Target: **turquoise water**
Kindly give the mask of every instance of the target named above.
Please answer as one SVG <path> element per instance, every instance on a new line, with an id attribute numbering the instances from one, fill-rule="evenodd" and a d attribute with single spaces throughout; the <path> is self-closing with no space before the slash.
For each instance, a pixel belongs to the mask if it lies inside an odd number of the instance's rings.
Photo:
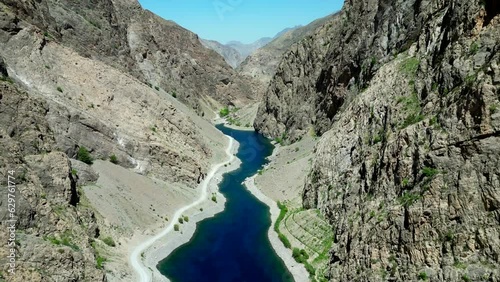
<path id="1" fill-rule="evenodd" d="M 238 170 L 225 174 L 220 185 L 220 190 L 227 199 L 224 211 L 209 219 L 204 220 L 197 224 L 196 232 L 190 242 L 178 248 L 169 256 L 156 265 L 160 272 L 174 282 L 256 282 L 288 282 L 294 280 L 283 262 L 276 254 L 272 248 L 268 238 L 267 233 L 271 225 L 269 207 L 262 203 L 249 192 L 241 183 L 248 177 L 253 175 L 266 164 L 266 157 L 272 153 L 273 147 L 268 140 L 255 132 L 232 130 L 219 125 L 218 129 L 237 140 L 240 144 L 237 157 L 242 160 L 242 165 Z"/>

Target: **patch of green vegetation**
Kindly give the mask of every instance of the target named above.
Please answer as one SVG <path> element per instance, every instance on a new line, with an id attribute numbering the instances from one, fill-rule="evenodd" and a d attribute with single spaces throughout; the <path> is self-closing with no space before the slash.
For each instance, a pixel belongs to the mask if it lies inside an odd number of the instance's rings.
<path id="1" fill-rule="evenodd" d="M 293 248 L 292 252 L 292 256 L 295 260 L 296 262 L 304 264 L 304 265 L 306 269 L 312 278 L 314 276 L 316 271 L 315 270 L 313 266 L 308 263 L 309 256 L 305 250 L 303 249 Z"/>
<path id="2" fill-rule="evenodd" d="M 171 94 L 171 95 L 173 98 L 177 98 L 177 94 L 176 91 L 173 91 Z"/>
<path id="3" fill-rule="evenodd" d="M 287 237 L 279 231 L 279 227 L 285 216 L 288 211 L 288 209 L 285 205 L 278 201 L 277 203 L 279 210 L 280 208 L 280 213 L 274 225 L 274 231 L 279 234 L 278 235 L 279 238 L 282 242 L 286 248 L 291 248 L 291 245 Z"/>
<path id="4" fill-rule="evenodd" d="M 405 191 L 402 196 L 398 198 L 398 200 L 402 206 L 406 207 L 410 207 L 411 206 L 422 197 L 420 195 Z"/>
<path id="5" fill-rule="evenodd" d="M 58 92 L 59 92 L 63 93 L 63 89 L 59 86 L 56 86 L 58 87 L 56 88 Z"/>
<path id="6" fill-rule="evenodd" d="M 435 176 L 435 175 L 439 173 L 439 171 L 437 169 L 429 167 L 424 167 L 422 170 L 422 174 L 427 177 L 431 178 Z"/>
<path id="7" fill-rule="evenodd" d="M 463 281 L 468 282 L 472 281 L 471 280 L 468 276 L 467 274 L 463 274 L 465 275 L 461 275 L 463 276 L 461 277 Z"/>
<path id="8" fill-rule="evenodd" d="M 309 258 L 309 256 L 305 250 L 304 249 L 294 248 L 293 248 L 292 252 L 292 256 L 298 263 L 302 263 L 306 262 Z"/>
<path id="9" fill-rule="evenodd" d="M 188 216 L 184 216 L 183 218 L 185 222 L 189 222 L 189 217 Z"/>
<path id="10" fill-rule="evenodd" d="M 398 103 L 402 103 L 403 104 L 403 108 L 402 109 L 407 115 L 400 128 L 403 129 L 411 125 L 419 122 L 425 119 L 424 115 L 420 114 L 421 110 L 420 102 L 416 92 L 413 92 L 411 96 L 407 97 L 400 97 L 397 101 Z"/>
<path id="11" fill-rule="evenodd" d="M 96 260 L 96 267 L 99 269 L 103 269 L 104 267 L 105 261 L 106 263 L 107 259 L 99 255 L 97 255 Z"/>
<path id="12" fill-rule="evenodd" d="M 402 182 L 403 187 L 407 187 L 409 183 L 409 179 L 405 178 L 404 178 Z"/>
<path id="13" fill-rule="evenodd" d="M 217 203 L 217 199 L 215 195 L 213 195 L 211 199 L 213 202 Z"/>
<path id="14" fill-rule="evenodd" d="M 479 51 L 479 47 L 480 47 L 478 42 L 476 41 L 474 42 L 470 45 L 469 51 L 471 55 L 475 55 Z"/>
<path id="15" fill-rule="evenodd" d="M 75 251 L 79 251 L 80 249 L 76 244 L 72 243 L 71 238 L 71 233 L 67 231 L 68 232 L 64 232 L 60 237 L 61 238 L 57 238 L 54 236 L 48 236 L 44 238 L 45 240 L 50 242 L 55 245 L 63 245 L 71 248 L 71 249 Z"/>
<path id="16" fill-rule="evenodd" d="M 155 86 L 155 88 L 158 92 L 160 90 L 159 86 Z"/>
<path id="17" fill-rule="evenodd" d="M 433 126 L 437 125 L 438 123 L 438 118 L 439 117 L 435 116 L 431 118 L 429 122 L 430 125 Z"/>
<path id="18" fill-rule="evenodd" d="M 178 220 L 179 223 L 182 224 L 184 223 L 184 220 L 181 216 Z"/>
<path id="19" fill-rule="evenodd" d="M 118 164 L 118 160 L 116 156 L 117 155 L 111 155 L 110 158 L 110 162 L 114 164 Z"/>
<path id="20" fill-rule="evenodd" d="M 283 234 L 282 233 L 278 233 L 278 237 L 285 247 L 289 249 L 291 248 L 291 244 L 287 237 Z"/>
<path id="21" fill-rule="evenodd" d="M 180 228 L 179 224 L 175 224 L 174 227 L 174 231 L 179 231 L 180 229 Z"/>
<path id="22" fill-rule="evenodd" d="M 420 60 L 419 59 L 414 57 L 410 57 L 401 62 L 400 66 L 400 70 L 406 74 L 410 76 L 414 76 L 416 73 L 420 64 Z"/>
<path id="23" fill-rule="evenodd" d="M 456 259 L 454 262 L 453 266 L 456 268 L 461 269 L 466 269 L 467 267 L 467 265 L 463 263 Z"/>
<path id="24" fill-rule="evenodd" d="M 73 176 L 77 176 L 77 170 L 73 168 L 71 171 L 71 173 Z"/>
<path id="25" fill-rule="evenodd" d="M 151 127 L 151 129 L 152 131 L 156 133 L 157 131 L 157 127 L 155 126 L 157 125 Z"/>
<path id="26" fill-rule="evenodd" d="M 450 230 L 449 229 L 445 235 L 445 240 L 449 242 L 452 241 L 453 241 L 454 237 L 454 235 L 453 231 Z"/>
<path id="27" fill-rule="evenodd" d="M 109 236 L 102 239 L 102 241 L 107 245 L 113 247 L 117 246 L 116 245 L 115 241 L 110 237 Z"/>
<path id="28" fill-rule="evenodd" d="M 489 111 L 490 109 L 490 114 L 492 115 L 496 113 L 498 109 L 498 106 L 496 104 L 492 104 L 491 106 L 490 104 Z"/>
<path id="29" fill-rule="evenodd" d="M 90 154 L 88 150 L 84 147 L 80 147 L 77 153 L 77 160 L 81 161 L 87 164 L 92 165 L 93 163 L 93 159 Z"/>
<path id="30" fill-rule="evenodd" d="M 228 116 L 230 112 L 228 108 L 226 107 L 222 109 L 219 112 L 220 117 L 224 117 Z"/>
<path id="31" fill-rule="evenodd" d="M 475 73 L 468 75 L 465 79 L 465 83 L 470 86 L 474 84 L 477 80 L 477 73 Z"/>
<path id="32" fill-rule="evenodd" d="M 286 140 L 287 136 L 286 132 L 285 132 L 279 137 L 277 137 L 273 140 L 277 143 L 281 145 L 283 145 L 285 140 Z"/>
<path id="33" fill-rule="evenodd" d="M 0 76 L 0 81 L 8 82 L 8 83 L 12 84 L 14 83 L 12 79 L 9 77 Z"/>
<path id="34" fill-rule="evenodd" d="M 428 280 L 428 276 L 426 272 L 420 272 L 418 275 L 418 280 Z"/>

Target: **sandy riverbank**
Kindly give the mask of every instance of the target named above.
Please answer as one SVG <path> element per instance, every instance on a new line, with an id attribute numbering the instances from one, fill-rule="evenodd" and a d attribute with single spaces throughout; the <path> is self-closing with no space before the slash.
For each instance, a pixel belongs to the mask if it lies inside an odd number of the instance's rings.
<path id="1" fill-rule="evenodd" d="M 165 258 L 174 250 L 191 239 L 195 231 L 196 223 L 204 219 L 211 217 L 224 210 L 225 198 L 218 191 L 218 185 L 221 180 L 224 173 L 237 169 L 241 163 L 237 158 L 233 156 L 237 151 L 239 144 L 233 139 L 233 144 L 229 150 L 231 157 L 221 164 L 215 165 L 216 169 L 212 177 L 207 177 L 206 196 L 200 201 L 183 208 L 177 212 L 171 223 L 167 226 L 152 232 L 153 235 L 136 234 L 130 241 L 128 245 L 129 253 L 132 253 L 132 257 L 137 257 L 140 262 L 141 266 L 144 265 L 143 270 L 147 272 L 147 277 L 142 272 L 140 278 L 137 274 L 135 277 L 141 279 L 138 281 L 148 281 L 149 277 L 152 277 L 152 281 L 168 281 L 168 279 L 161 275 L 156 268 L 157 263 Z M 177 219 L 181 216 L 188 216 L 190 221 L 183 224 L 179 224 L 180 228 L 177 232 L 173 230 L 173 225 L 178 223 Z M 217 203 L 212 202 L 212 193 L 216 193 Z M 197 190 L 201 193 L 204 185 L 203 182 Z M 138 263 L 130 262 L 133 265 Z"/>
<path id="2" fill-rule="evenodd" d="M 280 211 L 275 201 L 265 195 L 262 191 L 258 189 L 254 182 L 255 176 L 246 179 L 244 184 L 252 194 L 256 197 L 262 202 L 270 207 L 271 218 L 272 222 L 271 227 L 268 232 L 268 236 L 272 246 L 276 253 L 284 262 L 286 266 L 290 272 L 293 276 L 296 282 L 302 282 L 309 281 L 309 275 L 303 264 L 298 264 L 292 256 L 292 250 L 285 247 L 278 237 L 278 235 L 272 227 L 275 223 L 280 213 Z"/>

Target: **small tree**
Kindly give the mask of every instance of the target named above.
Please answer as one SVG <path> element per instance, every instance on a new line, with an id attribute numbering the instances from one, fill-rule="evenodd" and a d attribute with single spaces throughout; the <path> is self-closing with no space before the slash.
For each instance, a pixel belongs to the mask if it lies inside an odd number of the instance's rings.
<path id="1" fill-rule="evenodd" d="M 93 159 L 90 154 L 88 150 L 84 147 L 80 147 L 77 153 L 77 160 L 81 161 L 87 164 L 92 165 L 93 163 Z"/>

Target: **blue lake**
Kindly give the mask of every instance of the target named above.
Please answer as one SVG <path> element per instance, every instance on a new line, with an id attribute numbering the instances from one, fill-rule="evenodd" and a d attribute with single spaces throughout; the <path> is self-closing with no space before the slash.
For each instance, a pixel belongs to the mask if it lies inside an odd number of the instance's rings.
<path id="1" fill-rule="evenodd" d="M 266 158 L 272 153 L 273 147 L 268 140 L 255 132 L 233 130 L 220 125 L 216 127 L 227 135 L 231 136 L 241 144 L 236 157 L 242 160 L 242 165 L 238 170 L 225 174 L 220 186 L 220 190 L 227 199 L 224 211 L 209 219 L 204 220 L 197 224 L 196 232 L 190 242 L 178 248 L 170 255 L 157 265 L 158 270 L 173 282 L 274 282 L 285 282 L 294 281 L 292 276 L 281 259 L 277 256 L 270 243 L 267 234 L 271 224 L 269 208 L 252 195 L 241 183 L 248 177 L 253 175 L 267 163 Z"/>

